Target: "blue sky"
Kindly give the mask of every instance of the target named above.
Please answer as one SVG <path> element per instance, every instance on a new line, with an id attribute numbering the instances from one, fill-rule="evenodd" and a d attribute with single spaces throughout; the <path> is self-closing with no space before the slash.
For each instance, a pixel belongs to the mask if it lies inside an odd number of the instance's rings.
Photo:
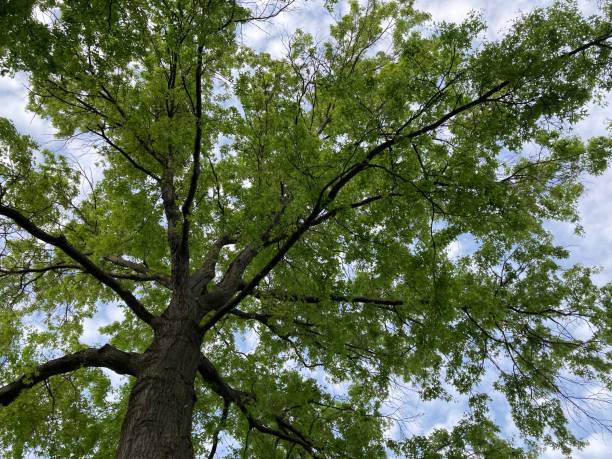
<path id="1" fill-rule="evenodd" d="M 595 280 L 600 284 L 612 281 L 612 169 L 598 177 L 585 177 L 586 190 L 578 205 L 585 236 L 577 237 L 571 225 L 555 223 L 548 225 L 559 243 L 569 248 L 572 254 L 570 262 L 602 267 Z M 19 75 L 15 78 L 0 77 L 0 116 L 11 119 L 22 133 L 29 133 L 43 146 L 62 153 L 78 161 L 95 175 L 99 173 L 94 166 L 95 156 L 88 151 L 87 145 L 78 140 L 67 143 L 53 139 L 54 130 L 47 122 L 27 111 L 27 75 Z M 242 38 L 244 43 L 278 57 L 284 53 L 283 39 L 298 27 L 318 37 L 324 37 L 333 18 L 320 7 L 320 2 L 312 1 L 305 5 L 301 4 L 269 23 L 242 27 Z M 476 0 L 451 1 L 437 0 L 432 1 L 416 0 L 417 8 L 432 13 L 434 20 L 461 21 L 472 10 L 480 11 L 489 25 L 487 35 L 491 40 L 501 36 L 516 15 L 539 6 L 545 6 L 552 2 L 541 0 L 492 1 Z M 426 434 L 436 427 L 450 427 L 460 419 L 466 405 L 460 398 L 454 403 L 438 402 L 422 403 L 413 394 L 398 387 L 388 405 L 400 402 L 406 415 L 417 416 L 410 423 L 408 434 Z M 577 423 L 572 427 L 580 437 L 588 439 L 589 445 L 582 451 L 574 454 L 576 459 L 606 459 L 612 457 L 612 435 L 594 431 Z M 82 342 L 92 344 L 103 344 L 106 338 L 98 332 L 98 328 L 123 317 L 123 311 L 113 304 L 100 309 L 94 317 L 85 321 Z M 612 118 L 610 107 L 592 105 L 589 109 L 589 117 L 571 128 L 576 134 L 585 137 L 606 134 L 606 129 Z M 503 398 L 494 396 L 494 415 L 506 434 L 513 437 L 516 433 Z M 600 1 L 578 1 L 581 9 L 587 14 L 596 11 Z M 451 250 L 457 256 L 467 249 L 465 240 L 454 245 Z M 257 343 L 253 336 L 245 336 L 242 344 L 246 350 Z M 563 457 L 557 452 L 548 449 L 541 457 L 548 459 Z M 113 381 L 118 384 L 122 380 L 114 376 Z M 612 95 L 608 94 L 607 101 L 612 103 Z M 325 375 L 317 375 L 322 381 Z M 397 426 L 393 433 L 398 434 Z"/>

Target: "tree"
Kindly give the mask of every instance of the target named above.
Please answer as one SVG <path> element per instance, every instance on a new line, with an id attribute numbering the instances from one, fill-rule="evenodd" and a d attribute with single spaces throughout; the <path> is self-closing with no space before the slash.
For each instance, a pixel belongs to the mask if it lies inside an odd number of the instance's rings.
<path id="1" fill-rule="evenodd" d="M 577 139 L 566 128 L 584 116 L 584 106 L 611 88 L 612 6 L 602 6 L 598 16 L 583 17 L 573 2 L 561 2 L 520 17 L 500 41 L 483 40 L 484 21 L 476 15 L 461 24 L 433 24 L 408 1 L 353 3 L 321 42 L 298 30 L 286 43 L 286 56 L 279 60 L 239 43 L 239 26 L 280 14 L 288 3 L 254 5 L 212 0 L 4 0 L 0 22 L 0 63 L 3 73 L 29 72 L 30 110 L 52 121 L 60 138 L 84 137 L 98 154 L 102 176 L 94 181 L 63 156 L 43 150 L 4 119 L 0 122 L 0 223 L 2 230 L 0 337 L 0 443 L 4 457 L 21 457 L 29 451 L 53 457 L 170 458 L 210 457 L 224 453 L 244 457 L 474 457 L 524 457 L 545 443 L 566 451 L 581 444 L 567 428 L 568 409 L 593 417 L 580 386 L 593 384 L 610 391 L 610 286 L 598 287 L 590 280 L 592 268 L 566 265 L 567 253 L 543 226 L 550 220 L 577 222 L 576 205 L 584 175 L 604 172 L 612 149 L 610 138 Z M 396 381 L 415 389 L 425 401 L 448 397 L 450 388 L 469 397 L 471 409 L 453 431 L 437 430 L 430 436 L 389 439 L 385 432 L 393 420 L 382 405 Z M 505 394 L 524 443 L 513 446 L 490 418 L 483 376 L 497 374 L 495 389 Z M 125 318 L 105 328 L 110 343 L 87 349 L 79 341 L 84 319 L 116 303 L 125 309 Z M 349 384 L 344 397 L 333 397 L 316 374 Z M 472 237 L 474 249 L 458 257 L 449 256 L 449 246 Z M 129 377 L 129 383 L 113 390 L 103 368 Z M 241 335 L 259 340 L 250 352 L 241 352 Z M 589 334 L 576 335 L 577 325 L 588 326 Z"/>

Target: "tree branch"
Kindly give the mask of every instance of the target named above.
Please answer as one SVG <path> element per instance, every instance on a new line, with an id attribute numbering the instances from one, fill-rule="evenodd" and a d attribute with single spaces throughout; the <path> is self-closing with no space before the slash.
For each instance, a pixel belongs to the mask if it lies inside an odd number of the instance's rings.
<path id="1" fill-rule="evenodd" d="M 333 201 L 339 192 L 343 189 L 345 185 L 357 175 L 368 167 L 371 161 L 385 151 L 399 142 L 404 140 L 413 139 L 419 136 L 430 132 L 436 129 L 452 118 L 474 107 L 490 101 L 490 97 L 510 84 L 509 80 L 500 83 L 473 100 L 448 112 L 436 121 L 411 132 L 403 135 L 399 131 L 395 136 L 371 149 L 363 160 L 350 168 L 342 175 L 330 182 L 328 186 L 322 191 L 323 193 L 329 189 L 326 200 L 329 202 Z"/>
<path id="2" fill-rule="evenodd" d="M 204 293 L 207 285 L 215 277 L 217 264 L 221 249 L 225 246 L 236 242 L 236 238 L 225 235 L 217 239 L 210 248 L 206 254 L 200 268 L 192 274 L 190 281 L 192 288 L 198 290 L 198 294 Z"/>
<path id="3" fill-rule="evenodd" d="M 138 354 L 127 353 L 107 344 L 100 348 L 88 348 L 47 362 L 37 367 L 32 373 L 23 375 L 15 381 L 0 388 L 0 406 L 7 406 L 17 398 L 21 392 L 53 376 L 68 373 L 84 367 L 102 367 L 110 369 L 119 374 L 136 375 L 138 370 L 137 360 Z"/>
<path id="4" fill-rule="evenodd" d="M 77 270 L 80 272 L 86 272 L 81 265 L 64 263 L 56 263 L 58 264 L 36 267 L 16 267 L 8 268 L 0 267 L 0 277 L 5 277 L 13 275 L 42 274 L 49 272 L 61 272 L 65 270 Z M 157 282 L 170 289 L 171 286 L 169 278 L 161 274 L 153 273 L 149 274 L 141 273 L 125 273 L 108 271 L 107 274 L 116 279 L 121 279 L 137 281 L 152 281 Z"/>
<path id="5" fill-rule="evenodd" d="M 129 123 L 129 119 L 126 112 L 119 104 L 119 103 L 107 88 L 102 85 L 99 94 L 102 97 L 113 105 L 123 120 L 127 123 Z M 134 130 L 130 130 L 132 135 L 133 135 L 144 150 L 161 165 L 163 166 L 164 164 L 163 158 L 150 146 L 148 142 L 139 136 Z M 126 128 L 122 123 L 114 123 L 115 126 L 121 128 Z M 103 118 L 107 119 L 107 117 L 98 112 Z"/>
<path id="6" fill-rule="evenodd" d="M 328 299 L 337 302 L 352 303 L 357 303 L 392 306 L 399 306 L 404 304 L 404 301 L 399 299 L 383 298 L 379 298 L 363 296 L 352 296 L 332 294 Z M 312 295 L 302 295 L 280 292 L 267 292 L 264 294 L 255 290 L 252 295 L 259 299 L 269 297 L 283 301 L 292 301 L 312 304 L 316 304 L 328 300 L 325 298 Z"/>
<path id="7" fill-rule="evenodd" d="M 214 433 L 210 453 L 209 451 L 208 459 L 213 459 L 215 455 L 217 449 L 219 438 L 220 432 L 224 429 L 229 412 L 230 402 L 226 399 L 224 399 L 224 405 L 220 421 L 218 426 Z"/>
<path id="8" fill-rule="evenodd" d="M 97 135 L 103 139 L 109 146 L 118 152 L 135 168 L 139 170 L 154 180 L 159 183 L 162 179 L 160 177 L 135 161 L 123 148 L 112 141 L 106 134 L 104 130 L 103 126 L 99 126 L 100 132 L 94 130 L 90 130 L 93 134 Z"/>
<path id="9" fill-rule="evenodd" d="M 161 273 L 152 272 L 145 264 L 141 263 L 133 262 L 121 256 L 108 256 L 103 258 L 116 265 L 133 270 L 137 274 L 115 273 L 108 273 L 116 278 L 120 278 L 132 280 L 151 281 L 156 281 L 168 288 L 171 288 L 171 281 L 169 277 Z"/>
<path id="10" fill-rule="evenodd" d="M 131 292 L 123 287 L 118 281 L 99 267 L 86 255 L 70 244 L 64 235 L 56 236 L 49 234 L 17 210 L 0 204 L 0 215 L 7 217 L 15 223 L 21 228 L 36 238 L 53 246 L 58 248 L 72 259 L 81 265 L 84 270 L 116 293 L 134 313 L 135 315 L 150 326 L 155 318 Z"/>
<path id="11" fill-rule="evenodd" d="M 561 57 L 570 57 L 581 52 L 586 50 L 594 46 L 601 47 L 610 47 L 604 43 L 606 41 L 612 37 L 612 30 L 609 30 L 608 32 L 598 37 L 593 40 L 582 45 L 576 48 L 561 55 Z"/>
<path id="12" fill-rule="evenodd" d="M 262 433 L 268 434 L 291 443 L 299 445 L 303 448 L 313 457 L 317 458 L 316 449 L 312 443 L 302 434 L 292 426 L 287 429 L 287 422 L 283 420 L 283 426 L 290 432 L 288 433 L 274 429 L 266 425 L 251 414 L 248 407 L 248 403 L 249 399 L 254 399 L 253 394 L 242 392 L 234 389 L 228 384 L 224 380 L 212 363 L 201 353 L 198 370 L 203 379 L 210 385 L 211 389 L 229 403 L 235 403 L 248 420 L 250 426 Z"/>
<path id="13" fill-rule="evenodd" d="M 0 277 L 12 275 L 19 275 L 35 273 L 44 273 L 52 271 L 59 271 L 67 269 L 82 269 L 81 265 L 61 263 L 57 263 L 57 264 L 39 267 L 20 267 L 6 268 L 0 267 Z"/>
<path id="14" fill-rule="evenodd" d="M 191 176 L 189 188 L 184 202 L 181 209 L 183 216 L 183 223 L 181 244 L 183 253 L 188 253 L 189 222 L 189 218 L 198 185 L 198 181 L 200 174 L 200 161 L 202 142 L 202 80 L 203 60 L 202 62 L 203 45 L 197 46 L 197 62 L 195 76 L 196 93 L 195 96 L 195 131 L 193 151 L 193 170 Z"/>
<path id="15" fill-rule="evenodd" d="M 165 217 L 167 222 L 167 238 L 170 250 L 172 269 L 172 283 L 174 287 L 181 278 L 183 274 L 187 269 L 187 264 L 181 255 L 182 255 L 181 233 L 178 232 L 179 219 L 181 214 L 176 202 L 176 190 L 174 184 L 174 173 L 168 164 L 164 167 L 161 185 L 161 191 Z"/>
<path id="16" fill-rule="evenodd" d="M 342 210 L 354 209 L 362 207 L 374 202 L 387 198 L 392 197 L 398 197 L 403 195 L 399 193 L 387 193 L 389 194 L 371 196 L 360 201 L 351 204 L 347 206 L 336 208 L 329 211 L 328 212 L 317 217 L 313 223 L 313 226 L 317 225 L 327 220 L 332 218 L 336 215 Z"/>
<path id="17" fill-rule="evenodd" d="M 257 254 L 257 250 L 250 245 L 247 245 L 233 260 L 219 283 L 219 288 L 223 290 L 229 291 L 237 289 L 242 283 L 242 276 L 249 263 Z"/>

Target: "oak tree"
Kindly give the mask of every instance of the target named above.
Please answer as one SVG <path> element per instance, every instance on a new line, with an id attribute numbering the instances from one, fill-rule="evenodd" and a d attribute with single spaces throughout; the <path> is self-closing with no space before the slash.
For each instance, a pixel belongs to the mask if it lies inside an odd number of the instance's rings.
<path id="1" fill-rule="evenodd" d="M 567 128 L 585 116 L 585 107 L 611 88 L 612 5 L 599 3 L 599 14 L 585 18 L 575 3 L 562 1 L 520 16 L 497 42 L 485 39 L 483 20 L 476 13 L 460 24 L 434 23 L 408 0 L 348 4 L 322 39 L 296 29 L 284 42 L 285 54 L 278 58 L 251 48 L 240 35 L 247 22 L 262 28 L 291 4 L 203 0 L 3 0 L 0 10 L 0 66 L 3 74 L 27 73 L 30 110 L 51 122 L 61 140 L 81 136 L 96 154 L 100 176 L 93 180 L 64 155 L 45 150 L 5 119 L 0 120 L 0 385 L 0 455 L 18 458 L 30 453 L 50 457 L 187 458 L 200 457 L 323 458 L 428 457 L 524 457 L 546 444 L 567 451 L 581 444 L 568 428 L 567 415 L 577 411 L 594 420 L 584 387 L 610 390 L 611 289 L 593 284 L 590 268 L 567 264 L 568 253 L 544 227 L 550 221 L 578 222 L 576 205 L 585 175 L 604 172 L 612 149 L 610 138 L 579 139 Z M 437 429 L 428 436 L 389 436 L 395 418 L 385 405 L 398 383 L 417 392 L 423 400 L 445 399 L 457 393 L 469 399 L 469 409 L 453 430 Z M 94 349 L 80 343 L 84 320 L 115 304 L 124 309 L 124 318 L 103 328 L 109 343 Z M 492 388 L 505 395 L 522 440 L 515 444 L 502 434 L 489 413 Z M 107 371 L 127 376 L 125 385 L 111 386 Z M 449 248 L 470 240 L 470 249 L 454 256 Z M 333 393 L 326 382 L 345 384 L 343 393 Z"/>

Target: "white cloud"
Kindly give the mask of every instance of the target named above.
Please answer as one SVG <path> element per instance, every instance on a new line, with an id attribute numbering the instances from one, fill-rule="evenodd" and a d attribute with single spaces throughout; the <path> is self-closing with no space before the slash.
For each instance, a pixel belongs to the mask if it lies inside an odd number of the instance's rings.
<path id="1" fill-rule="evenodd" d="M 453 240 L 446 249 L 449 258 L 453 259 L 457 259 L 458 258 L 463 254 L 463 249 L 461 241 L 457 240 Z"/>
<path id="2" fill-rule="evenodd" d="M 435 21 L 460 22 L 472 11 L 479 10 L 482 8 L 481 2 L 473 1 L 430 1 L 418 0 L 415 4 L 416 9 L 429 12 Z"/>
<path id="3" fill-rule="evenodd" d="M 29 135 L 42 145 L 53 139 L 53 135 L 55 131 L 48 122 L 26 109 L 28 102 L 28 82 L 27 75 L 23 73 L 19 73 L 13 78 L 5 76 L 0 77 L 0 116 L 11 120 L 20 133 Z"/>
<path id="4" fill-rule="evenodd" d="M 97 312 L 90 318 L 86 318 L 83 322 L 83 332 L 80 338 L 80 342 L 92 346 L 99 346 L 104 344 L 108 341 L 108 337 L 100 333 L 99 329 L 114 322 L 122 321 L 125 318 L 123 308 L 114 303 L 99 303 Z"/>
<path id="5" fill-rule="evenodd" d="M 515 0 L 510 2 L 502 0 L 418 0 L 414 3 L 416 9 L 431 13 L 435 21 L 460 22 L 468 16 L 470 12 L 475 11 L 483 15 L 488 27 L 486 34 L 489 39 L 497 39 L 508 29 L 514 18 L 538 7 L 544 7 L 554 2 L 550 0 Z M 598 11 L 597 0 L 581 0 L 577 4 L 584 14 L 592 14 Z"/>
<path id="6" fill-rule="evenodd" d="M 586 439 L 588 443 L 586 447 L 582 450 L 573 452 L 572 459 L 609 459 L 612 455 L 612 435 L 594 434 Z M 548 447 L 543 453 L 541 457 L 543 459 L 565 459 L 564 455 L 558 451 Z"/>
<path id="7" fill-rule="evenodd" d="M 20 133 L 31 136 L 37 143 L 41 149 L 47 149 L 64 156 L 70 161 L 76 164 L 96 181 L 102 177 L 102 171 L 94 163 L 101 158 L 92 150 L 93 137 L 81 134 L 68 140 L 56 138 L 56 129 L 51 125 L 50 121 L 42 118 L 27 109 L 28 99 L 28 76 L 24 73 L 18 73 L 13 78 L 5 76 L 0 77 L 0 116 L 9 119 Z"/>
<path id="8" fill-rule="evenodd" d="M 260 340 L 259 334 L 254 330 L 248 330 L 246 331 L 238 331 L 234 333 L 235 344 L 237 349 L 241 352 L 245 354 L 249 354 L 254 352 L 259 344 Z"/>

